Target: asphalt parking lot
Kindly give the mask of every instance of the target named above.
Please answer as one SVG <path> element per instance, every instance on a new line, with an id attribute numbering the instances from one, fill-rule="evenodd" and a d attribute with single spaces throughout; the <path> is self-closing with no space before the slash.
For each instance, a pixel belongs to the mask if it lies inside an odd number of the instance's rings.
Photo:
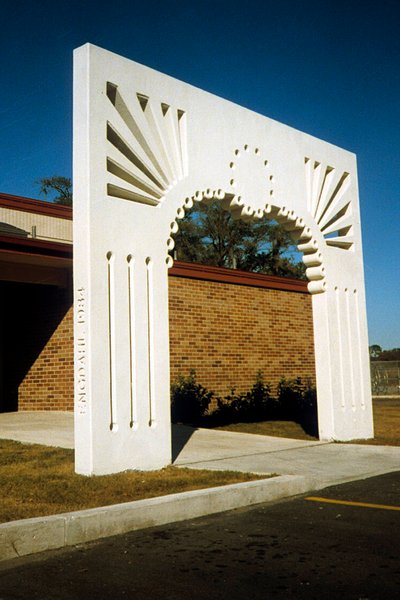
<path id="1" fill-rule="evenodd" d="M 254 507 L 136 532 L 66 550 L 49 552 L 0 564 L 0 600 L 13 600 L 30 598 L 70 600 L 91 597 L 98 599 L 113 598 L 226 599 L 294 598 L 298 599 L 329 598 L 375 600 L 397 598 L 400 590 L 400 563 L 398 554 L 400 534 L 400 471 L 377 477 L 330 487 L 318 492 L 319 499 L 310 500 L 310 494 L 287 501 Z"/>

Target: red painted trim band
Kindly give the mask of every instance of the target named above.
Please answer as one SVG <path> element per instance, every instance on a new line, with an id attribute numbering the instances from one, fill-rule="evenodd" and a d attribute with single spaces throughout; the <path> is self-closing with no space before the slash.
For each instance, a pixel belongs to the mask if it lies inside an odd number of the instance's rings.
<path id="1" fill-rule="evenodd" d="M 54 204 L 49 202 L 32 199 L 8 194 L 0 193 L 0 207 L 48 216 L 63 219 L 72 220 L 72 209 L 71 207 Z"/>
<path id="2" fill-rule="evenodd" d="M 308 293 L 307 285 L 307 281 L 298 279 L 274 276 L 237 270 L 183 262 L 179 261 L 175 261 L 173 266 L 168 273 L 172 276 L 183 277 L 194 279 L 199 279 L 217 282 L 271 289 L 304 293 Z"/>

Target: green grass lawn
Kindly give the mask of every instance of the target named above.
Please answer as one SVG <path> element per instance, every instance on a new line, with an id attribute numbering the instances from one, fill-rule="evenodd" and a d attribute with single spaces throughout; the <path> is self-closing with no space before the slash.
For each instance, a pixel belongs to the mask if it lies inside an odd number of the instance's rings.
<path id="1" fill-rule="evenodd" d="M 261 421 L 263 422 L 245 423 L 236 423 L 215 428 L 216 429 L 237 432 L 247 433 L 277 437 L 282 437 L 294 439 L 308 440 L 310 441 L 317 440 L 317 438 L 309 435 L 304 431 L 300 424 L 290 421 Z"/>
<path id="2" fill-rule="evenodd" d="M 170 467 L 157 471 L 145 472 L 133 471 L 104 476 L 85 477 L 74 473 L 74 451 L 70 450 L 37 445 L 24 444 L 8 440 L 0 440 L 0 523 L 8 521 L 37 516 L 41 516 L 114 504 L 186 491 L 264 478 L 266 477 L 236 472 L 196 470 Z"/>
<path id="3" fill-rule="evenodd" d="M 400 446 L 400 400 L 375 400 L 373 406 L 375 437 L 370 440 L 361 440 L 356 442 L 359 443 L 377 445 L 385 445 Z M 299 424 L 291 421 L 263 421 L 265 422 L 247 423 L 239 423 L 223 426 L 217 428 L 223 430 L 274 436 L 305 440 L 314 440 L 318 439 L 307 434 Z"/>
<path id="4" fill-rule="evenodd" d="M 383 445 L 400 446 L 400 400 L 383 400 L 375 400 L 373 403 L 374 422 L 375 436 L 373 440 L 363 440 L 359 443 L 378 445 Z"/>

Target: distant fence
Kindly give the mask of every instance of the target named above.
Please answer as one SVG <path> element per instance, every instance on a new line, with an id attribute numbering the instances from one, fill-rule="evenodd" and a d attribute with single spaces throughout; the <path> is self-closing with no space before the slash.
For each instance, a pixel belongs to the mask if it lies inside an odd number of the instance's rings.
<path id="1" fill-rule="evenodd" d="M 371 374 L 372 392 L 373 396 L 400 396 L 400 361 L 371 361 Z"/>

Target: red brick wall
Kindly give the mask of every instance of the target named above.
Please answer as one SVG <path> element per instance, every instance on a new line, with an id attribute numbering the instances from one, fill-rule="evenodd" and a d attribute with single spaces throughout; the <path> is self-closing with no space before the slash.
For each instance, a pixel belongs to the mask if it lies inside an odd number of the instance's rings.
<path id="1" fill-rule="evenodd" d="M 18 410 L 46 410 L 69 411 L 73 410 L 73 310 L 71 306 L 70 294 L 65 294 L 60 295 L 58 305 L 46 306 L 45 310 L 54 312 L 52 316 L 58 324 L 27 373 L 19 387 L 18 398 Z"/>
<path id="2" fill-rule="evenodd" d="M 315 370 L 312 325 L 311 298 L 310 294 L 179 277 L 169 276 L 169 288 L 171 381 L 195 368 L 198 382 L 222 396 L 234 388 L 238 391 L 245 391 L 251 387 L 259 370 L 263 372 L 265 380 L 275 386 L 283 375 L 288 378 L 299 376 L 315 380 Z M 59 312 L 58 324 L 24 377 L 19 389 L 18 410 L 73 410 L 73 342 L 72 307 L 66 312 L 65 302 L 71 302 L 66 295 L 59 305 L 46 306 L 45 310 Z"/>
<path id="3" fill-rule="evenodd" d="M 171 382 L 179 375 L 187 375 L 192 368 L 196 370 L 197 380 L 204 386 L 224 397 L 233 387 L 238 391 L 246 391 L 252 386 L 259 370 L 263 372 L 264 380 L 276 386 L 281 377 L 292 378 L 296 377 L 311 378 L 315 383 L 315 369 L 311 296 L 307 293 L 300 293 L 199 280 L 170 277 L 169 286 Z"/>

